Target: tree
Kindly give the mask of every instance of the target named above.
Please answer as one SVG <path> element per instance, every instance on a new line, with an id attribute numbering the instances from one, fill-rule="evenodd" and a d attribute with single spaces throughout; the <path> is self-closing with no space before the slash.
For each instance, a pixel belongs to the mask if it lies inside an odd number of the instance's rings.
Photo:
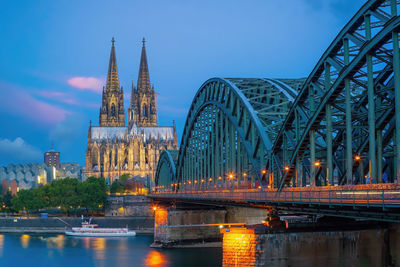
<path id="1" fill-rule="evenodd" d="M 130 177 L 130 175 L 126 174 L 124 174 L 120 176 L 118 180 L 122 183 L 124 184 Z"/>
<path id="2" fill-rule="evenodd" d="M 45 204 L 40 197 L 40 190 L 38 187 L 37 189 L 23 190 L 23 189 L 18 192 L 18 195 L 12 198 L 11 201 L 13 209 L 18 210 L 16 211 L 26 210 L 28 213 L 33 211 L 37 211 L 40 209 L 45 207 Z"/>
<path id="3" fill-rule="evenodd" d="M 81 198 L 80 200 L 81 206 L 87 208 L 85 209 L 97 210 L 104 207 L 107 197 L 107 189 L 104 178 L 89 177 L 86 181 L 82 182 L 79 187 L 79 194 Z"/>
<path id="4" fill-rule="evenodd" d="M 123 183 L 122 183 L 118 180 L 117 180 L 113 182 L 110 188 L 110 193 L 123 193 L 124 191 L 124 187 Z"/>

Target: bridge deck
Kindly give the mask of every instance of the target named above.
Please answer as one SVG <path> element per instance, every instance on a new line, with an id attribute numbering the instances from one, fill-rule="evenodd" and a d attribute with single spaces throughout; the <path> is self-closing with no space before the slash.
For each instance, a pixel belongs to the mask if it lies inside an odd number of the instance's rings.
<path id="1" fill-rule="evenodd" d="M 378 216 L 386 216 L 387 209 L 393 209 L 397 212 L 389 212 L 391 216 L 398 216 L 400 211 L 400 184 L 378 184 L 374 185 L 337 186 L 319 187 L 287 188 L 279 192 L 276 190 L 266 190 L 264 191 L 253 189 L 218 190 L 192 191 L 164 192 L 157 192 L 149 196 L 155 199 L 170 199 L 207 202 L 207 201 L 218 202 L 231 202 L 240 203 L 246 205 L 259 204 L 283 206 L 304 206 L 329 209 L 337 209 L 337 207 L 348 207 L 352 209 L 367 212 L 375 212 L 379 209 L 382 213 Z M 367 216 L 357 215 L 352 215 L 349 217 L 357 217 L 364 218 Z M 288 208 L 294 211 L 299 210 L 295 208 Z M 393 221 L 394 218 L 387 219 Z"/>

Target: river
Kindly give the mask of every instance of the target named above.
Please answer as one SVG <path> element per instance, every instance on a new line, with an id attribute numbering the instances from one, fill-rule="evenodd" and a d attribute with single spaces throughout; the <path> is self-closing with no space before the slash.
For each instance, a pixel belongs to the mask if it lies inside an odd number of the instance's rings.
<path id="1" fill-rule="evenodd" d="M 222 249 L 218 248 L 199 248 L 191 249 L 187 248 L 177 249 L 153 249 L 149 247 L 153 240 L 153 236 L 140 236 L 125 238 L 108 238 L 68 237 L 64 235 L 53 235 L 25 234 L 21 235 L 13 234 L 2 234 L 0 237 L 0 266 L 56 266 L 65 267 L 92 266 L 105 266 L 120 267 L 127 266 L 131 267 L 138 266 L 172 267 L 187 266 L 221 266 L 222 262 Z"/>

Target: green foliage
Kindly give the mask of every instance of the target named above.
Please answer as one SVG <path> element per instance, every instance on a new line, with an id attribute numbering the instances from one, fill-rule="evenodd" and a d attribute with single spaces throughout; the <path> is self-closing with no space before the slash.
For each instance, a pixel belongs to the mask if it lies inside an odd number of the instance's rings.
<path id="1" fill-rule="evenodd" d="M 120 176 L 118 180 L 123 184 L 130 178 L 130 175 L 126 174 L 124 174 Z"/>
<path id="2" fill-rule="evenodd" d="M 50 184 L 27 190 L 20 190 L 16 196 L 5 195 L 1 201 L 3 202 L 6 207 L 9 207 L 18 212 L 24 210 L 28 212 L 37 211 L 41 209 L 46 209 L 59 208 L 68 214 L 81 208 L 85 208 L 88 210 L 96 211 L 104 207 L 107 196 L 107 190 L 104 178 L 102 178 L 89 177 L 85 182 L 80 182 L 76 179 L 70 178 L 66 178 L 54 181 Z"/>
<path id="3" fill-rule="evenodd" d="M 110 188 L 110 193 L 123 193 L 125 189 L 124 184 L 122 183 L 118 180 L 117 180 L 113 182 Z"/>
<path id="4" fill-rule="evenodd" d="M 79 194 L 81 197 L 81 207 L 84 207 L 88 209 L 95 210 L 104 206 L 107 197 L 105 179 L 101 178 L 89 177 L 87 180 L 80 184 L 79 190 Z"/>

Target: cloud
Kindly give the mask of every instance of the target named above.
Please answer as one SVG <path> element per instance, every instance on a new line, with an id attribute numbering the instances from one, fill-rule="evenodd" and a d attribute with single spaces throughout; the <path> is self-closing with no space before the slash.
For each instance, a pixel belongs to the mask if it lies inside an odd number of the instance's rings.
<path id="1" fill-rule="evenodd" d="M 24 141 L 21 137 L 18 137 L 14 140 L 4 139 L 0 139 L 0 162 L 28 163 L 40 162 L 43 160 L 43 156 L 42 152 L 38 148 L 31 145 Z"/>
<path id="2" fill-rule="evenodd" d="M 76 88 L 80 90 L 89 90 L 97 93 L 101 93 L 104 83 L 103 79 L 94 77 L 84 77 L 79 76 L 75 77 L 72 77 L 67 80 L 67 83 L 71 86 Z"/>
<path id="3" fill-rule="evenodd" d="M 80 116 L 76 114 L 72 114 L 72 115 L 67 116 L 66 120 L 63 121 L 57 124 L 54 129 L 50 132 L 50 140 L 58 144 L 62 144 L 63 145 L 72 143 L 74 141 L 81 136 L 84 129 L 85 123 L 84 119 Z M 90 123 L 86 122 L 87 126 Z"/>
<path id="4" fill-rule="evenodd" d="M 79 105 L 79 102 L 73 97 L 63 92 L 51 91 L 40 91 L 38 94 L 46 98 L 56 100 L 66 104 L 75 105 Z"/>
<path id="5" fill-rule="evenodd" d="M 46 124 L 50 125 L 58 123 L 64 120 L 68 114 L 72 113 L 58 106 L 54 105 L 38 100 L 33 97 L 26 91 L 15 86 L 0 83 L 0 109 L 6 112 L 16 114 L 21 116 L 25 118 L 31 119 L 37 122 Z"/>

